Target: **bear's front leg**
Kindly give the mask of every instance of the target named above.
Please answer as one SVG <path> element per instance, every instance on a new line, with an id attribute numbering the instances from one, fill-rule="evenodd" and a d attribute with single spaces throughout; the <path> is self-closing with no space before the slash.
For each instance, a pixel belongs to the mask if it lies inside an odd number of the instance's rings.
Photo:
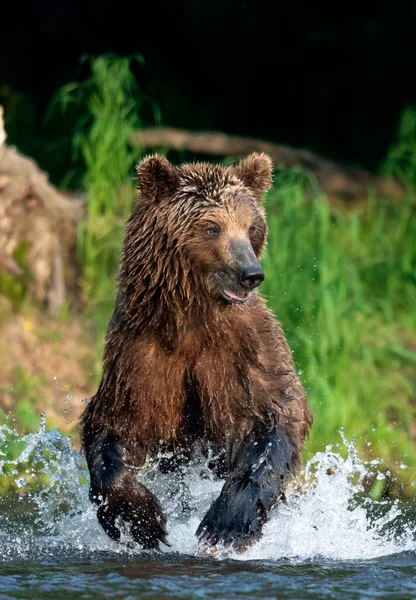
<path id="1" fill-rule="evenodd" d="M 284 496 L 284 490 L 292 468 L 292 448 L 284 432 L 278 427 L 270 431 L 263 425 L 259 425 L 245 437 L 237 450 L 228 475 L 220 495 L 212 504 L 196 531 L 199 542 L 209 546 L 214 546 L 219 543 L 242 550 L 260 538 L 263 525 L 267 520 L 272 507 Z"/>
<path id="2" fill-rule="evenodd" d="M 122 533 L 132 536 L 134 540 L 147 549 L 159 548 L 159 541 L 169 546 L 166 537 L 166 519 L 156 498 L 148 489 L 137 480 L 138 469 L 145 461 L 145 452 L 127 453 L 120 440 L 114 435 L 97 434 L 92 440 L 90 444 L 86 444 L 86 455 L 91 478 L 90 499 L 98 505 L 97 517 L 105 532 L 113 539 L 119 541 Z"/>

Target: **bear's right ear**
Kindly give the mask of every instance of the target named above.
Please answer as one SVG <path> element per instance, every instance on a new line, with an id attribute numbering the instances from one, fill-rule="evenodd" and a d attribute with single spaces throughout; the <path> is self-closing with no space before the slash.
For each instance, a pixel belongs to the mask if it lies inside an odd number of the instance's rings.
<path id="1" fill-rule="evenodd" d="M 171 195 L 177 189 L 179 177 L 175 168 L 165 157 L 157 155 L 145 157 L 137 166 L 138 186 L 143 198 L 156 202 L 160 201 L 164 197 Z"/>

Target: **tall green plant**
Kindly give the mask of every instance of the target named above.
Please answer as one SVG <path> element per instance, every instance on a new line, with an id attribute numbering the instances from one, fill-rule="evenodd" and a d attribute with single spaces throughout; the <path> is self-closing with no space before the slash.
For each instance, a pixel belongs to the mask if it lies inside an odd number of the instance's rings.
<path id="1" fill-rule="evenodd" d="M 140 156 L 140 150 L 130 147 L 127 141 L 133 130 L 141 127 L 139 112 L 143 97 L 131 70 L 132 61 L 143 63 L 141 56 L 132 58 L 107 55 L 89 59 L 91 74 L 88 80 L 83 83 L 71 83 L 64 87 L 59 94 L 60 103 L 64 109 L 74 102 L 84 107 L 85 113 L 73 134 L 73 147 L 76 155 L 81 155 L 85 166 L 83 182 L 87 195 L 86 218 L 79 230 L 79 257 L 83 270 L 82 283 L 84 295 L 91 310 L 100 321 L 98 325 L 101 332 L 104 328 L 114 297 L 114 281 L 117 268 L 122 237 L 126 219 L 130 211 L 134 195 L 133 168 Z"/>
<path id="2" fill-rule="evenodd" d="M 309 177 L 306 181 L 300 172 L 279 171 L 267 199 L 267 210 L 270 233 L 264 260 L 266 279 L 262 287 L 268 303 L 281 321 L 286 332 L 315 416 L 314 428 L 308 448 L 309 454 L 322 449 L 325 444 L 339 441 L 339 429 L 343 427 L 348 438 L 357 437 L 360 448 L 385 459 L 392 470 L 399 474 L 398 481 L 411 485 L 407 473 L 397 468 L 396 460 L 416 467 L 416 449 L 412 436 L 412 424 L 416 416 L 416 409 L 410 401 L 416 390 L 412 378 L 416 364 L 416 354 L 409 349 L 408 338 L 416 335 L 416 240 L 415 197 L 410 195 L 402 205 L 374 200 L 357 212 L 347 213 L 331 207 L 323 196 L 311 193 Z M 305 183 L 310 187 L 306 194 Z"/>
<path id="3" fill-rule="evenodd" d="M 402 112 L 396 137 L 389 149 L 386 157 L 382 163 L 381 169 L 384 174 L 394 177 L 406 184 L 414 188 L 416 185 L 416 107 L 412 106 L 408 106 Z"/>

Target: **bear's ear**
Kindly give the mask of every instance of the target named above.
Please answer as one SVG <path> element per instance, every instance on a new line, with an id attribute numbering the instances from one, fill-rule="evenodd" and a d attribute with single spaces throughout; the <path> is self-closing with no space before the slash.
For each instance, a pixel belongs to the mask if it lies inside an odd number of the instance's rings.
<path id="1" fill-rule="evenodd" d="M 233 172 L 243 183 L 247 187 L 252 191 L 259 202 L 261 201 L 265 192 L 270 188 L 272 181 L 273 164 L 271 159 L 266 153 L 252 153 L 237 165 L 233 167 Z"/>
<path id="2" fill-rule="evenodd" d="M 142 197 L 152 201 L 157 202 L 163 197 L 171 195 L 176 189 L 178 185 L 178 175 L 175 168 L 165 157 L 157 155 L 145 157 L 137 166 L 137 174 L 138 186 L 141 192 Z"/>

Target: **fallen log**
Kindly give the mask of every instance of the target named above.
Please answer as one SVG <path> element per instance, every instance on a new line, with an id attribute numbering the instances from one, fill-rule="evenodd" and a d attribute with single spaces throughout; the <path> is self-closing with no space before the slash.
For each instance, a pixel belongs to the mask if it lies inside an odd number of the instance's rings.
<path id="1" fill-rule="evenodd" d="M 401 200 L 405 191 L 400 183 L 394 180 L 375 176 L 359 168 L 344 166 L 315 154 L 307 150 L 293 148 L 254 138 L 233 136 L 217 132 L 194 132 L 166 127 L 157 128 L 144 128 L 133 133 L 128 141 L 135 147 L 168 149 L 173 150 L 184 150 L 197 154 L 205 154 L 226 157 L 240 157 L 255 151 L 268 153 L 276 166 L 293 167 L 301 167 L 314 175 L 320 188 L 327 196 L 330 201 L 337 202 L 341 201 L 350 205 L 355 205 L 368 197 L 369 190 L 373 190 L 378 194 Z"/>
<path id="2" fill-rule="evenodd" d="M 60 192 L 48 180 L 46 174 L 41 171 L 35 161 L 21 154 L 13 147 L 7 146 L 3 118 L 3 110 L 0 106 L 0 270 L 16 277 L 28 276 L 28 286 L 33 295 L 53 314 L 64 303 L 68 290 L 73 295 L 77 288 L 77 267 L 75 254 L 78 226 L 83 214 L 83 203 L 81 198 Z M 25 268 L 18 264 L 15 254 L 21 247 L 25 248 Z"/>

